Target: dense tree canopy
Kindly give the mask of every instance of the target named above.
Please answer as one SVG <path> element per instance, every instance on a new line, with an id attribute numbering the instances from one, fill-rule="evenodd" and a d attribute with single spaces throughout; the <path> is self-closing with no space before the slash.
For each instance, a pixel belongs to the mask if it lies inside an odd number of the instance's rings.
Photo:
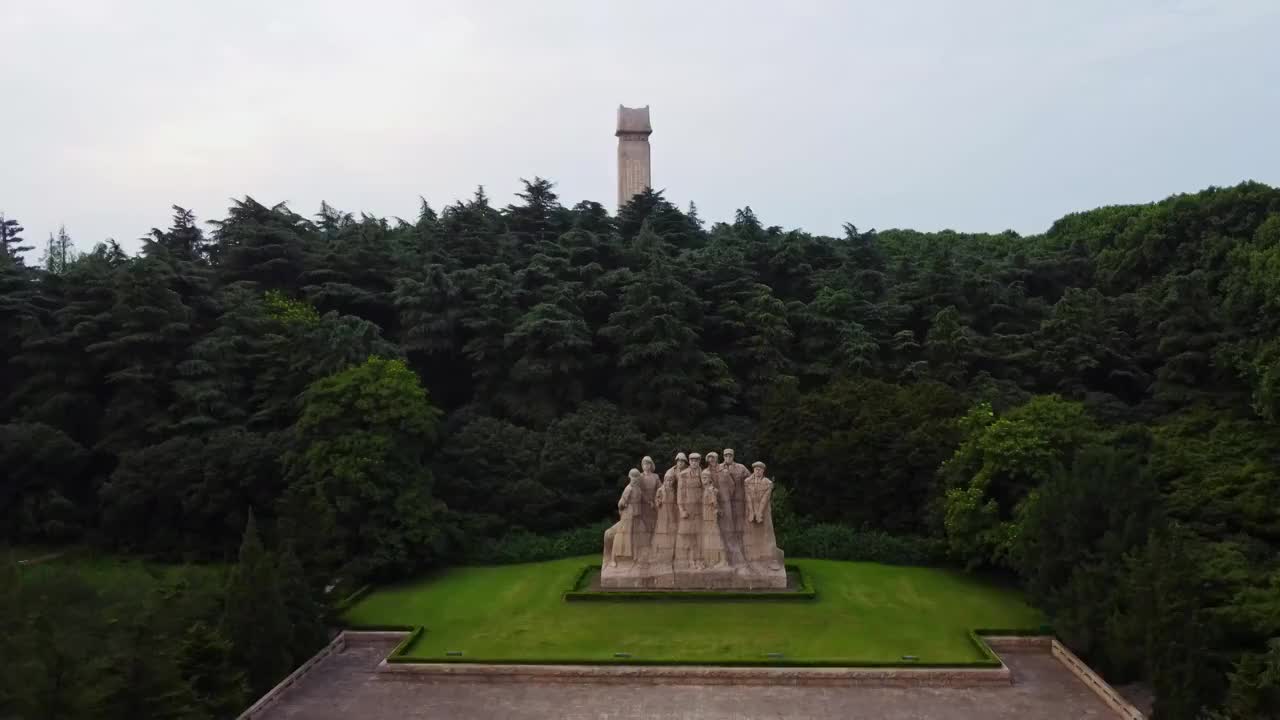
<path id="1" fill-rule="evenodd" d="M 484 190 L 437 212 L 425 200 L 413 221 L 354 215 L 324 204 L 314 217 L 244 197 L 206 234 L 192 212 L 176 207 L 169 228 L 150 230 L 137 257 L 108 242 L 78 254 L 62 233 L 45 247 L 45 263 L 30 267 L 20 224 L 0 216 L 0 530 L 9 542 L 90 544 L 169 558 L 240 561 L 223 618 L 165 641 L 220 667 L 235 662 L 256 690 L 284 666 L 283 656 L 257 646 L 234 602 L 250 602 L 244 579 L 279 570 L 280 582 L 313 589 L 334 576 L 395 577 L 451 561 L 467 546 L 515 532 L 545 533 L 589 526 L 609 516 L 627 469 L 648 453 L 664 465 L 676 449 L 707 451 L 733 442 L 742 460 L 766 459 L 787 500 L 786 520 L 932 538 L 960 565 L 1017 576 L 1069 643 L 1113 678 L 1151 681 L 1161 718 L 1275 716 L 1280 684 L 1280 474 L 1280 190 L 1254 183 L 1067 215 L 1040 236 L 846 228 L 835 238 L 765 225 L 749 207 L 712 226 L 649 190 L 611 216 L 596 202 L 563 205 L 550 182 L 534 177 L 508 207 L 494 208 Z M 272 610 L 279 645 L 295 654 L 316 641 L 305 596 Z M 220 686 L 240 687 L 233 672 L 192 679 L 178 705 L 216 708 Z M 117 641 L 148 649 L 161 640 L 139 630 Z M 102 712 L 143 712 L 117 693 Z"/>

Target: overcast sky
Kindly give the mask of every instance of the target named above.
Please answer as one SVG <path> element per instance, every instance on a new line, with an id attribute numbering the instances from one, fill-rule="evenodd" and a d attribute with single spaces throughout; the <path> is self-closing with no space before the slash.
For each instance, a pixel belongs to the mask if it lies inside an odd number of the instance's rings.
<path id="1" fill-rule="evenodd" d="M 36 241 L 64 222 L 81 249 L 109 236 L 136 250 L 140 234 L 167 223 L 172 203 L 192 208 L 201 220 L 223 216 L 230 198 L 247 195 L 312 215 L 322 199 L 344 210 L 413 218 L 421 194 L 439 209 L 484 183 L 498 206 L 509 202 L 521 176 L 554 179 L 565 204 L 591 198 L 612 207 L 615 195 L 616 105 L 652 106 L 653 182 L 680 206 L 694 200 L 707 220 L 730 219 L 735 208 L 750 204 L 765 223 L 835 234 L 845 220 L 862 227 L 1040 232 L 1064 213 L 1105 204 L 1153 201 L 1173 193 L 1253 179 L 1280 185 L 1280 0 L 821 2 L 664 2 L 335 1 L 95 2 L 0 0 L 0 211 L 22 222 Z"/>

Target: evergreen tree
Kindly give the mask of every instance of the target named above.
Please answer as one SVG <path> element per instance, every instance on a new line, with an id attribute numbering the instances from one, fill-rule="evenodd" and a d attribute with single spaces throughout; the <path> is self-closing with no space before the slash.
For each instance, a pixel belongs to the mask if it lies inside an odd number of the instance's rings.
<path id="1" fill-rule="evenodd" d="M 279 584 L 292 632 L 287 646 L 294 666 L 299 664 L 319 650 L 328 640 L 324 619 L 327 611 L 319 598 L 323 588 L 310 581 L 290 541 L 284 541 L 278 554 L 277 572 Z"/>
<path id="2" fill-rule="evenodd" d="M 54 274 L 64 274 L 76 257 L 76 252 L 72 241 L 64 226 L 60 226 L 58 233 L 56 237 L 51 233 L 44 249 L 40 262 L 45 271 Z"/>
<path id="3" fill-rule="evenodd" d="M 136 718 L 154 718 L 161 720 L 189 718 L 195 709 L 195 697 L 181 676 L 167 638 L 159 631 L 152 612 L 138 612 L 124 620 L 117 647 L 111 647 L 104 680 L 106 690 L 98 705 L 95 716 L 107 720 L 132 720 Z"/>
<path id="4" fill-rule="evenodd" d="M 223 631 L 232 644 L 237 665 L 243 668 L 251 694 L 256 697 L 273 687 L 291 668 L 290 645 L 293 633 L 277 576 L 277 563 L 263 545 L 251 511 L 246 525 L 237 564 L 231 571 L 226 590 Z"/>
<path id="5" fill-rule="evenodd" d="M 18 265 L 22 265 L 22 254 L 33 248 L 23 245 L 22 233 L 25 229 L 14 219 L 5 217 L 3 213 L 0 213 L 0 253 Z"/>
<path id="6" fill-rule="evenodd" d="M 197 622 L 187 627 L 178 652 L 177 669 L 188 685 L 193 699 L 195 717 L 211 720 L 233 717 L 245 707 L 248 697 L 248 689 L 244 674 L 235 664 L 232 644 L 213 626 L 204 622 Z"/>
<path id="7" fill-rule="evenodd" d="M 268 208 L 250 197 L 235 201 L 226 220 L 212 221 L 216 228 L 214 253 L 219 274 L 225 282 L 247 282 L 262 290 L 276 289 L 293 290 L 299 287 L 307 245 L 314 228 L 310 222 L 294 213 L 284 203 Z"/>
<path id="8" fill-rule="evenodd" d="M 698 332 L 702 319 L 702 307 L 696 294 L 680 280 L 676 268 L 656 258 L 626 286 L 620 308 L 613 313 L 600 333 L 616 347 L 618 367 L 623 371 L 615 375 L 615 387 L 625 406 L 647 414 L 655 421 L 667 422 L 676 427 L 691 425 L 714 405 L 721 408 L 734 393 L 733 381 L 722 358 L 700 347 Z"/>

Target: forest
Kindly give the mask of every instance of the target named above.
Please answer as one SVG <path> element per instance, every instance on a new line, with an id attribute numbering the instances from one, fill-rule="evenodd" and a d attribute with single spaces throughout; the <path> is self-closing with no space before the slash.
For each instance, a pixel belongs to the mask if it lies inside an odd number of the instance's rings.
<path id="1" fill-rule="evenodd" d="M 217 718 L 245 705 L 325 642 L 323 622 L 334 584 L 394 580 L 444 565 L 595 551 L 629 468 L 650 453 L 664 470 L 676 451 L 734 446 L 743 460 L 765 459 L 779 489 L 779 543 L 792 556 L 948 564 L 1018 582 L 1061 639 L 1114 683 L 1149 683 L 1159 720 L 1280 717 L 1280 188 L 1254 183 L 1069 214 L 1037 236 L 862 229 L 849 222 L 837 238 L 767 225 L 748 207 L 715 224 L 649 190 L 613 214 L 594 201 L 563 205 L 551 182 L 535 177 L 507 207 L 495 207 L 484 192 L 436 211 L 424 199 L 412 220 L 351 214 L 324 204 L 313 217 L 244 196 L 212 222 L 178 206 L 133 256 L 111 241 L 78 250 L 66 232 L 37 243 L 14 218 L 0 219 L 0 542 L 21 546 L 93 548 L 94 552 L 223 568 L 214 579 L 161 577 L 103 590 L 74 574 L 0 567 L 0 657 L 23 658 L 0 669 L 0 718 Z"/>

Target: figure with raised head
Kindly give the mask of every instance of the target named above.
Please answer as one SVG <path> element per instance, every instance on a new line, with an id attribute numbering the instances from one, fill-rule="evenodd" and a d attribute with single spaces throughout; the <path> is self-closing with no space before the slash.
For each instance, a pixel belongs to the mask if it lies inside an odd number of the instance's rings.
<path id="1" fill-rule="evenodd" d="M 624 489 L 618 503 L 620 519 L 606 531 L 604 541 L 606 563 L 609 568 L 616 568 L 619 559 L 632 560 L 636 558 L 635 545 L 633 535 L 641 502 L 641 492 L 639 484 L 642 476 L 638 469 L 633 468 L 629 472 L 629 483 Z"/>
<path id="2" fill-rule="evenodd" d="M 701 509 L 702 513 L 701 558 L 706 567 L 718 567 L 724 565 L 726 561 L 721 533 L 720 521 L 721 513 L 719 502 L 717 485 L 714 472 L 716 456 L 714 452 L 708 454 L 708 467 L 702 470 L 701 475 L 702 494 Z"/>
<path id="3" fill-rule="evenodd" d="M 771 512 L 772 481 L 764 475 L 766 467 L 765 463 L 758 461 L 753 463 L 753 473 L 744 481 L 746 499 L 747 521 L 744 531 L 744 548 L 746 559 L 749 563 L 763 565 L 772 570 L 782 569 L 782 551 L 777 547 Z"/>
<path id="4" fill-rule="evenodd" d="M 688 567 L 702 568 L 700 536 L 702 532 L 701 519 L 702 490 L 701 485 L 701 454 L 691 453 L 688 457 L 689 465 L 678 472 L 677 502 L 679 513 L 675 562 Z"/>

